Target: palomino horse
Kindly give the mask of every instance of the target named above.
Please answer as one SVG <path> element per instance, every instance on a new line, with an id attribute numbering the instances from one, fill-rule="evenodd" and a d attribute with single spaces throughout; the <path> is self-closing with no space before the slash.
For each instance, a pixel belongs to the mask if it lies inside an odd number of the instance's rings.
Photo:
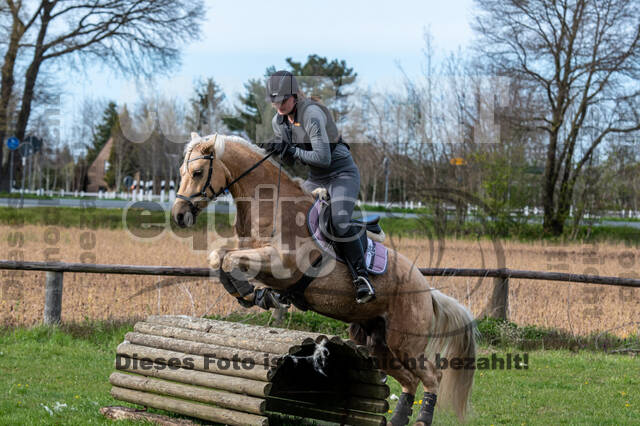
<path id="1" fill-rule="evenodd" d="M 475 370 L 468 368 L 439 370 L 432 362 L 436 354 L 446 359 L 475 359 L 475 328 L 471 314 L 456 300 L 430 287 L 426 279 L 408 258 L 390 249 L 387 270 L 384 274 L 371 277 L 377 293 L 377 299 L 364 305 L 356 303 L 351 275 L 344 264 L 335 262 L 326 265 L 303 294 L 312 311 L 352 324 L 349 330 L 352 339 L 369 347 L 382 369 L 401 384 L 403 391 L 391 421 L 395 426 L 407 424 L 418 384 L 422 382 L 425 393 L 417 424 L 430 424 L 436 399 L 439 406 L 450 407 L 462 419 L 467 411 Z M 237 211 L 234 225 L 236 234 L 234 238 L 214 242 L 217 248 L 209 254 L 210 267 L 228 272 L 241 269 L 271 288 L 283 291 L 297 281 L 309 267 L 313 255 L 318 256 L 305 221 L 306 215 L 314 201 L 313 196 L 302 189 L 299 180 L 279 172 L 278 165 L 269 159 L 256 166 L 266 155 L 265 151 L 238 137 L 217 135 L 200 138 L 197 134 L 192 134 L 192 141 L 185 147 L 185 159 L 180 169 L 181 182 L 177 198 L 172 208 L 172 218 L 181 226 L 191 226 L 199 212 L 227 187 L 232 195 Z"/>

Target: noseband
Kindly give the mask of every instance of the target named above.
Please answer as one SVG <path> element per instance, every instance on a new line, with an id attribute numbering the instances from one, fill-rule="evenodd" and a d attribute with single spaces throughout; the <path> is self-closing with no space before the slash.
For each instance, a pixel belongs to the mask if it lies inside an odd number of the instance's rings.
<path id="1" fill-rule="evenodd" d="M 195 206 L 194 202 L 205 201 L 210 202 L 216 200 L 218 196 L 224 193 L 235 183 L 247 175 L 270 157 L 276 151 L 272 151 L 244 172 L 243 173 L 220 190 L 216 192 L 211 184 L 211 180 L 213 168 L 213 161 L 215 158 L 213 154 L 203 155 L 192 159 L 190 158 L 191 152 L 190 150 L 188 156 L 186 163 L 186 170 L 188 173 L 188 163 L 201 159 L 205 159 L 209 160 L 209 168 L 206 181 L 200 191 L 195 193 L 190 196 L 186 196 L 179 194 L 175 196 L 187 202 L 192 213 L 194 216 L 201 210 Z M 213 195 L 210 198 L 207 192 L 210 188 Z M 195 197 L 200 197 L 200 198 L 194 201 Z"/>
<path id="2" fill-rule="evenodd" d="M 186 165 L 187 173 L 188 171 L 188 163 L 201 159 L 205 159 L 209 160 L 209 166 L 207 179 L 201 190 L 189 196 L 185 196 L 180 194 L 176 194 L 176 197 L 181 199 L 187 202 L 191 210 L 192 214 L 196 214 L 200 210 L 194 205 L 194 198 L 199 197 L 195 202 L 204 201 L 213 201 L 228 188 L 228 186 L 217 193 L 211 185 L 211 181 L 213 166 L 214 155 L 210 154 L 208 155 L 203 155 L 192 159 L 188 159 Z M 213 194 L 210 198 L 207 193 L 210 188 Z M 190 157 L 191 152 L 189 152 Z"/>

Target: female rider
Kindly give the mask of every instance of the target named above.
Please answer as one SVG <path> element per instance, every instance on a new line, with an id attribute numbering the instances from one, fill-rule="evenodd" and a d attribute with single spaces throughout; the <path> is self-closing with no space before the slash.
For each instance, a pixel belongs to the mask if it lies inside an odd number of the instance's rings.
<path id="1" fill-rule="evenodd" d="M 323 105 L 305 97 L 299 89 L 295 78 L 289 71 L 277 71 L 267 80 L 267 101 L 271 102 L 277 112 L 272 121 L 272 126 L 278 143 L 272 145 L 271 149 L 279 152 L 284 162 L 292 163 L 296 160 L 309 167 L 309 175 L 303 186 L 309 192 L 320 187 L 326 188 L 330 196 L 332 230 L 333 234 L 332 238 L 337 245 L 342 256 L 352 267 L 357 303 L 366 303 L 375 298 L 375 291 L 370 282 L 365 264 L 364 250 L 359 237 L 350 227 L 351 217 L 360 188 L 360 174 L 348 147 L 342 140 L 330 111 Z"/>

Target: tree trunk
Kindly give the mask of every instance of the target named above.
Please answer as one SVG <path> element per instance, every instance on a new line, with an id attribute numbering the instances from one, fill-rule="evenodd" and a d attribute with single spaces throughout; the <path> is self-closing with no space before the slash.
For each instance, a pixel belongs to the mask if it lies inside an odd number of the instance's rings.
<path id="1" fill-rule="evenodd" d="M 556 155 L 557 139 L 558 137 L 557 132 L 551 134 L 549 138 L 549 145 L 547 149 L 547 156 L 544 179 L 543 200 L 544 219 L 543 220 L 543 233 L 547 235 L 560 235 L 562 231 L 562 226 L 558 231 L 558 225 L 554 202 L 554 196 L 557 177 L 555 172 L 556 162 Z"/>
<path id="2" fill-rule="evenodd" d="M 42 12 L 40 18 L 40 27 L 36 41 L 33 59 L 26 72 L 25 77 L 25 82 L 21 100 L 21 107 L 16 126 L 16 136 L 21 140 L 24 138 L 31 110 L 31 106 L 34 94 L 34 90 L 40 67 L 43 60 L 44 51 L 43 46 L 49 23 L 51 19 L 51 11 L 57 2 L 43 2 Z"/>
<path id="3" fill-rule="evenodd" d="M 14 74 L 15 64 L 19 46 L 19 42 L 25 30 L 24 25 L 21 24 L 20 20 L 14 18 L 8 47 L 4 57 L 4 61 L 1 72 L 0 95 L 0 158 L 3 158 L 4 142 L 5 137 L 8 136 L 10 129 L 10 115 L 8 109 L 13 92 L 13 88 L 15 83 Z M 0 191 L 8 191 L 10 187 L 10 169 L 10 161 L 3 168 L 0 164 L 1 171 L 0 184 Z"/>

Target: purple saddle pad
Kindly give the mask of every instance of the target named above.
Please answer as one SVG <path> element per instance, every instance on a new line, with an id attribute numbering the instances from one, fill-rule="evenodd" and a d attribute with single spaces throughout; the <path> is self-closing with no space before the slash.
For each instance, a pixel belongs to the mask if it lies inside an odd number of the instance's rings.
<path id="1" fill-rule="evenodd" d="M 322 210 L 328 206 L 327 202 L 323 200 L 317 200 L 310 209 L 307 215 L 307 222 L 308 228 L 315 242 L 324 253 L 329 255 L 341 262 L 345 263 L 343 258 L 336 253 L 332 245 L 324 234 L 319 224 Z M 365 255 L 366 265 L 369 273 L 378 275 L 383 273 L 387 270 L 388 254 L 388 249 L 381 243 L 374 241 L 367 237 L 367 247 L 365 251 Z"/>

